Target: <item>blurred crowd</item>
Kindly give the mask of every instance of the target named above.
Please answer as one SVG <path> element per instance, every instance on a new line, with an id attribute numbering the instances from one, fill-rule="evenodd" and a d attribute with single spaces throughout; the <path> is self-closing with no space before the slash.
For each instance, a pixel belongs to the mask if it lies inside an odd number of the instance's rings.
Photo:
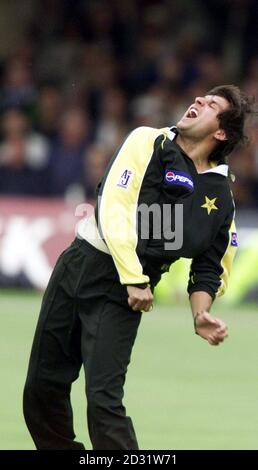
<path id="1" fill-rule="evenodd" d="M 131 129 L 140 125 L 159 127 L 174 125 L 195 97 L 205 94 L 210 88 L 218 84 L 233 83 L 257 98 L 258 92 L 258 2 L 254 0 L 182 0 L 178 1 L 94 0 L 10 0 L 0 4 L 0 16 L 5 23 L 14 17 L 20 23 L 19 31 L 5 27 L 6 45 L 1 45 L 0 88 L 1 132 L 0 153 L 0 194 L 53 197 L 80 200 L 94 198 L 95 187 L 111 157 Z M 232 187 L 238 208 L 258 208 L 258 123 L 254 120 L 248 126 L 249 144 L 246 148 L 237 150 L 230 158 L 230 166 L 237 179 Z"/>

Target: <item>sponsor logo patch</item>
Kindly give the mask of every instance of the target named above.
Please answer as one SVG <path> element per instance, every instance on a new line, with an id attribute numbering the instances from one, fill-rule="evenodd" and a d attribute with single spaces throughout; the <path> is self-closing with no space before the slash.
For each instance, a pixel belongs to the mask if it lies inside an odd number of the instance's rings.
<path id="1" fill-rule="evenodd" d="M 195 190 L 194 189 L 194 184 L 189 174 L 180 171 L 174 170 L 167 170 L 165 173 L 165 177 L 164 179 L 166 183 L 173 185 L 183 186 L 187 188 L 191 191 Z"/>
<path id="2" fill-rule="evenodd" d="M 122 173 L 117 184 L 117 186 L 122 188 L 127 189 L 132 179 L 133 175 L 133 171 L 128 169 L 124 169 Z"/>
<path id="3" fill-rule="evenodd" d="M 236 232 L 232 232 L 231 235 L 231 246 L 233 246 L 237 247 L 238 245 L 237 233 Z"/>

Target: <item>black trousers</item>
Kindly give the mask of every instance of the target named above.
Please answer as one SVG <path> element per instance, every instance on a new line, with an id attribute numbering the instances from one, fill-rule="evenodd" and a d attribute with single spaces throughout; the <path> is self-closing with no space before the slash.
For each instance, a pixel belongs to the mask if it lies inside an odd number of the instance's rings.
<path id="1" fill-rule="evenodd" d="M 116 449 L 137 449 L 138 447 L 133 425 L 122 404 L 124 383 L 133 345 L 141 318 L 141 313 L 132 311 L 128 305 L 126 287 L 121 285 L 111 256 L 99 251 L 83 240 L 75 239 L 71 246 L 61 254 L 54 269 L 44 296 L 32 348 L 24 394 L 24 414 L 26 423 L 37 448 L 43 450 L 51 449 L 55 450 L 66 449 L 74 450 L 84 449 L 83 444 L 75 441 L 73 425 L 73 414 L 70 399 L 71 384 L 77 379 L 82 363 L 85 370 L 86 384 L 88 428 L 93 449 L 111 450 Z"/>

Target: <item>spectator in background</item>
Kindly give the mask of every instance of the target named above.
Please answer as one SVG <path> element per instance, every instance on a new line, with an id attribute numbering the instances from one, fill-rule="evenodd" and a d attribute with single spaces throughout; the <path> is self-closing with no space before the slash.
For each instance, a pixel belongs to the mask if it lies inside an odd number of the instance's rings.
<path id="1" fill-rule="evenodd" d="M 74 188 L 77 192 L 77 185 L 82 182 L 83 166 L 83 156 L 87 147 L 90 142 L 90 125 L 88 117 L 82 108 L 68 108 L 65 112 L 61 120 L 57 139 L 52 147 L 50 161 L 50 165 L 51 179 L 50 183 L 51 189 L 51 194 L 55 196 L 64 196 L 72 193 Z"/>
<path id="2" fill-rule="evenodd" d="M 152 127 L 163 127 L 166 121 L 167 111 L 166 106 L 167 90 L 162 88 L 157 85 L 157 86 L 151 88 L 148 92 L 141 95 L 132 100 L 131 110 L 133 127 L 143 126 L 141 125 Z"/>
<path id="3" fill-rule="evenodd" d="M 52 84 L 48 84 L 41 87 L 39 91 L 38 99 L 37 104 L 37 111 L 36 128 L 49 139 L 53 140 L 57 138 L 59 121 L 61 114 L 62 96 L 60 91 L 58 87 Z"/>
<path id="4" fill-rule="evenodd" d="M 78 69 L 76 71 L 76 81 L 80 83 L 80 87 L 84 88 L 99 99 L 103 96 L 103 91 L 109 88 L 116 86 L 118 79 L 118 64 L 113 57 L 112 50 L 104 47 L 102 43 L 84 43 L 82 49 L 81 58 Z"/>
<path id="5" fill-rule="evenodd" d="M 21 107 L 25 108 L 29 111 L 31 111 L 35 104 L 37 94 L 35 86 L 33 82 L 32 73 L 32 69 L 20 58 L 13 57 L 15 58 L 10 58 L 6 65 L 4 73 L 3 86 L 1 92 L 1 107 L 5 110 L 11 107 Z"/>
<path id="6" fill-rule="evenodd" d="M 128 126 L 128 117 L 127 102 L 125 94 L 120 88 L 108 88 L 103 94 L 100 106 L 100 116 L 96 131 L 96 141 L 105 147 L 112 154 L 119 145 L 121 141 L 129 131 Z"/>
<path id="7" fill-rule="evenodd" d="M 257 152 L 258 144 L 258 139 L 257 128 L 254 127 L 249 130 L 249 145 L 245 149 L 244 159 L 241 149 L 237 150 L 231 157 L 231 167 L 232 171 L 235 176 L 235 181 L 232 189 L 234 190 L 236 203 L 237 207 L 240 208 L 245 209 L 257 207 L 258 203 L 258 191 L 256 194 L 258 172 L 255 161 L 255 156 Z"/>
<path id="8" fill-rule="evenodd" d="M 84 184 L 85 194 L 88 199 L 94 199 L 97 185 L 102 177 L 111 155 L 106 151 L 105 147 L 100 144 L 92 144 L 85 153 L 84 158 Z"/>
<path id="9" fill-rule="evenodd" d="M 25 114 L 19 109 L 11 109 L 6 111 L 2 118 L 2 131 L 3 139 L 0 148 L 0 190 L 1 194 L 23 195 L 44 195 L 48 194 L 48 169 L 49 147 L 46 139 L 41 135 L 36 133 L 31 130 L 29 121 Z"/>

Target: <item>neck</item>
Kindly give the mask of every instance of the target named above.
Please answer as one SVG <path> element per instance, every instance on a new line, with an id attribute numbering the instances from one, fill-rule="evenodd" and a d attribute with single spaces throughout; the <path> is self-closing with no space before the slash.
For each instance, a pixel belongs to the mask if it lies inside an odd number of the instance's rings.
<path id="1" fill-rule="evenodd" d="M 197 172 L 201 172 L 211 168 L 209 161 L 209 156 L 212 150 L 207 148 L 207 142 L 203 140 L 199 142 L 194 141 L 179 134 L 176 138 L 176 142 L 188 156 L 188 157 L 192 159 L 196 168 Z"/>

